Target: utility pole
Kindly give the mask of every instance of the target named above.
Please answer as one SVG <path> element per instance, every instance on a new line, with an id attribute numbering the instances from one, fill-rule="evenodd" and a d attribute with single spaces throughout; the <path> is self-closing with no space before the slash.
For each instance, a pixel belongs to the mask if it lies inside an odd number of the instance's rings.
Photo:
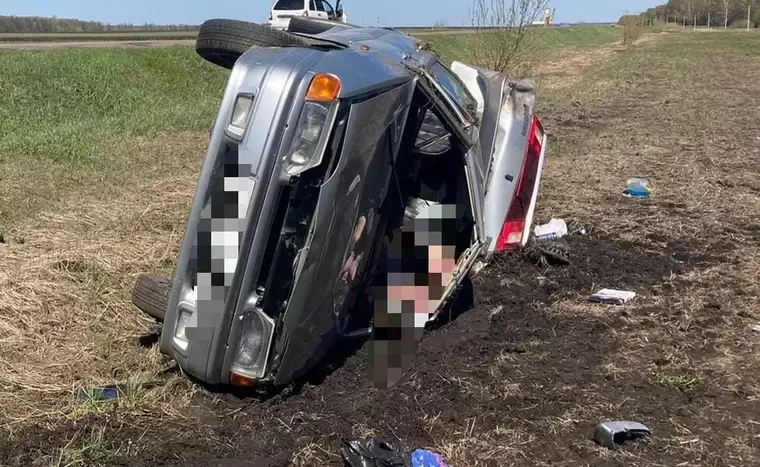
<path id="1" fill-rule="evenodd" d="M 693 29 L 696 30 L 697 28 L 697 15 L 695 12 L 694 18 Z"/>

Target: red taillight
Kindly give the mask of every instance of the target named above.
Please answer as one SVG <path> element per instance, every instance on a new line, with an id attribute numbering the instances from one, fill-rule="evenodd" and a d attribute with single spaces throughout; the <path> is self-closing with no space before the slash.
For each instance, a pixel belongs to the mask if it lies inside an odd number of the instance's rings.
<path id="1" fill-rule="evenodd" d="M 308 17 L 309 15 L 309 14 L 308 10 L 305 10 L 302 14 L 303 17 Z"/>
<path id="2" fill-rule="evenodd" d="M 525 228 L 536 178 L 538 174 L 538 166 L 541 154 L 543 141 L 543 128 L 538 118 L 534 116 L 531 123 L 525 157 L 504 224 L 496 245 L 495 251 L 514 250 L 523 244 L 523 239 L 526 234 Z"/>

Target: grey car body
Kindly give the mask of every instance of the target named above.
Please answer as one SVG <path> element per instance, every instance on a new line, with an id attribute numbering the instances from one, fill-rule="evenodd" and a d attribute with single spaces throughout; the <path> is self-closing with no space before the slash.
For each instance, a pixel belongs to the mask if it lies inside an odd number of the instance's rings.
<path id="1" fill-rule="evenodd" d="M 397 31 L 377 28 L 337 27 L 312 36 L 340 47 L 322 49 L 310 47 L 252 47 L 236 60 L 222 100 L 196 190 L 169 297 L 160 344 L 161 351 L 172 356 L 186 372 L 209 384 L 286 384 L 303 375 L 323 357 L 343 335 L 355 307 L 357 290 L 370 279 L 377 262 L 363 261 L 355 280 L 347 282 L 342 274 L 343 262 L 353 247 L 367 258 L 375 257 L 384 226 L 382 213 L 388 199 L 396 190 L 394 171 L 409 149 L 423 138 L 420 126 L 434 113 L 431 136 L 425 144 L 432 149 L 443 137 L 457 147 L 466 184 L 469 217 L 467 245 L 459 252 L 454 276 L 431 319 L 435 319 L 449 297 L 475 265 L 478 271 L 496 251 L 523 246 L 527 242 L 547 140 L 534 113 L 536 91 L 530 82 L 515 82 L 500 74 L 455 63 L 449 69 L 419 40 Z M 321 101 L 306 98 L 316 77 L 338 78 L 338 97 Z M 304 165 L 294 167 L 294 148 L 308 140 L 314 152 Z M 365 241 L 356 247 L 351 239 L 361 218 Z M 322 122 L 317 136 L 304 130 L 311 120 Z"/>

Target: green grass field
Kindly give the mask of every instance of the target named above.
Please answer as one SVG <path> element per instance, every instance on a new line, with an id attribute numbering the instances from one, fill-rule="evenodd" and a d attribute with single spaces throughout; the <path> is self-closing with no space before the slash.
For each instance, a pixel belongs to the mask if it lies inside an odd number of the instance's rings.
<path id="1" fill-rule="evenodd" d="M 527 43 L 532 53 L 543 54 L 556 50 L 569 47 L 577 48 L 582 47 L 597 46 L 617 41 L 622 37 L 622 28 L 607 26 L 585 26 L 581 27 L 544 29 L 539 28 L 530 30 Z M 454 34 L 452 35 L 439 35 L 425 36 L 424 39 L 447 60 L 467 60 L 469 52 L 474 45 L 482 43 L 474 34 Z"/>
<path id="2" fill-rule="evenodd" d="M 0 220 L 5 222 L 34 213 L 39 207 L 48 205 L 49 200 L 32 195 L 42 187 L 55 200 L 61 190 L 70 190 L 73 183 L 88 186 L 96 179 L 115 183 L 150 167 L 138 168 L 132 156 L 126 156 L 118 149 L 128 148 L 135 138 L 155 138 L 162 134 L 208 131 L 213 123 L 228 72 L 203 62 L 189 46 L 168 46 L 145 50 L 73 49 L 50 51 L 12 51 L 0 53 L 0 132 L 0 179 L 13 181 L 0 187 Z M 586 46 L 615 41 L 619 36 L 616 28 L 584 27 L 541 31 L 542 53 L 556 48 Z M 463 57 L 460 50 L 467 45 L 468 35 L 438 35 L 431 36 L 432 44 L 446 62 Z M 37 180 L 34 184 L 27 183 L 24 179 Z M 154 162 L 160 167 L 161 158 Z"/>
<path id="3" fill-rule="evenodd" d="M 37 52 L 15 51 L 0 53 L 0 134 L 0 178 L 6 181 L 0 189 L 0 220 L 5 221 L 34 212 L 77 184 L 88 186 L 92 180 L 106 178 L 115 182 L 142 171 L 152 171 L 152 162 L 159 170 L 163 160 L 147 161 L 147 166 L 139 167 L 134 154 L 126 155 L 120 149 L 128 149 L 139 138 L 159 138 L 163 134 L 208 131 L 213 123 L 228 73 L 201 60 L 190 46 L 172 46 L 141 50 L 75 49 Z M 33 196 L 41 187 L 49 198 Z"/>

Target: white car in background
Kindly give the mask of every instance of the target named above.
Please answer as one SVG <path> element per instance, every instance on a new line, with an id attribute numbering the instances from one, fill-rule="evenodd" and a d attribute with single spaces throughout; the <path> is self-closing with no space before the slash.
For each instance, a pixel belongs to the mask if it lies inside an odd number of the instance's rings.
<path id="1" fill-rule="evenodd" d="M 268 24 L 273 28 L 283 30 L 287 28 L 291 17 L 296 16 L 313 18 L 347 23 L 347 18 L 341 4 L 341 0 L 337 0 L 335 8 L 326 0 L 278 0 L 270 11 Z"/>

